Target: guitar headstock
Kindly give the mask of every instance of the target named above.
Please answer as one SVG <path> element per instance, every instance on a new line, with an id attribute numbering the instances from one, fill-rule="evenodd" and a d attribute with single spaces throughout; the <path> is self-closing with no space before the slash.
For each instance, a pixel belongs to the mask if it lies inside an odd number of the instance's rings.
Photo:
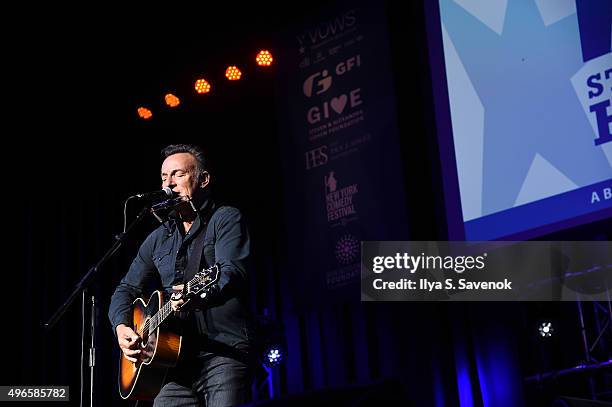
<path id="1" fill-rule="evenodd" d="M 220 273 L 218 265 L 216 264 L 211 267 L 198 272 L 190 281 L 186 283 L 183 292 L 184 297 L 187 299 L 197 296 L 205 297 L 206 295 L 219 280 Z"/>

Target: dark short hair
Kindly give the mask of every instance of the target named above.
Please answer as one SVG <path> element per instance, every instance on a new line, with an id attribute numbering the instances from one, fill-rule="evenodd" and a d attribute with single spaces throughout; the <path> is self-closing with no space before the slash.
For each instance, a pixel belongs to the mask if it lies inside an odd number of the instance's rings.
<path id="1" fill-rule="evenodd" d="M 162 157 L 162 160 L 172 155 L 180 153 L 188 153 L 194 156 L 196 160 L 196 171 L 198 176 L 198 180 L 200 180 L 204 173 L 208 172 L 208 161 L 205 157 L 205 154 L 202 148 L 198 146 L 189 144 L 171 144 L 162 149 L 161 153 Z"/>

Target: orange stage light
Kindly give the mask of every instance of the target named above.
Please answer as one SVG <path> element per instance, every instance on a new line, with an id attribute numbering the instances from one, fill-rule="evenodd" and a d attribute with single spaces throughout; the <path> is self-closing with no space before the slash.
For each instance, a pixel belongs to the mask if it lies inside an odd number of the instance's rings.
<path id="1" fill-rule="evenodd" d="M 273 60 L 272 54 L 268 51 L 267 50 L 263 50 L 258 53 L 256 57 L 256 61 L 259 66 L 269 66 L 272 64 Z"/>
<path id="2" fill-rule="evenodd" d="M 137 110 L 139 117 L 145 120 L 147 120 L 151 118 L 152 116 L 152 111 L 144 107 L 139 107 Z"/>
<path id="3" fill-rule="evenodd" d="M 180 99 L 174 95 L 170 93 L 166 94 L 164 99 L 167 106 L 168 105 L 170 107 L 175 107 L 179 105 L 180 103 Z"/>
<path id="4" fill-rule="evenodd" d="M 198 79 L 195 83 L 195 89 L 197 93 L 202 94 L 210 92 L 211 88 L 211 85 L 204 79 Z"/>
<path id="5" fill-rule="evenodd" d="M 229 66 L 226 70 L 225 75 L 228 79 L 232 81 L 235 80 L 239 80 L 241 77 L 241 71 L 235 66 Z"/>

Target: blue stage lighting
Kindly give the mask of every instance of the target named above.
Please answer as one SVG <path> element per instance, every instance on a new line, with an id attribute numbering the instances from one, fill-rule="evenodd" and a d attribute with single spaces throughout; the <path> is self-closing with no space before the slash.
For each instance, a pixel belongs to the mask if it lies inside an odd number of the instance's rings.
<path id="1" fill-rule="evenodd" d="M 265 355 L 265 363 L 270 367 L 279 365 L 284 357 L 284 352 L 280 346 L 271 346 L 266 350 Z"/>
<path id="2" fill-rule="evenodd" d="M 539 324 L 539 333 L 542 338 L 548 338 L 552 336 L 554 332 L 554 329 L 551 321 L 545 321 Z"/>

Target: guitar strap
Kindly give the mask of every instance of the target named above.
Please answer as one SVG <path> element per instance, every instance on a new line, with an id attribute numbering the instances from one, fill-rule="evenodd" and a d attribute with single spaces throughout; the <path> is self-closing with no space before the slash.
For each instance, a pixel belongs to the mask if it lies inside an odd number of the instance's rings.
<path id="1" fill-rule="evenodd" d="M 183 278 L 183 282 L 185 283 L 191 280 L 201 269 L 201 260 L 206 233 L 210 219 L 218 207 L 213 201 L 211 206 L 204 215 L 200 215 L 201 222 L 203 223 L 198 233 L 194 238 L 192 251 L 191 253 L 191 257 L 188 262 Z"/>

